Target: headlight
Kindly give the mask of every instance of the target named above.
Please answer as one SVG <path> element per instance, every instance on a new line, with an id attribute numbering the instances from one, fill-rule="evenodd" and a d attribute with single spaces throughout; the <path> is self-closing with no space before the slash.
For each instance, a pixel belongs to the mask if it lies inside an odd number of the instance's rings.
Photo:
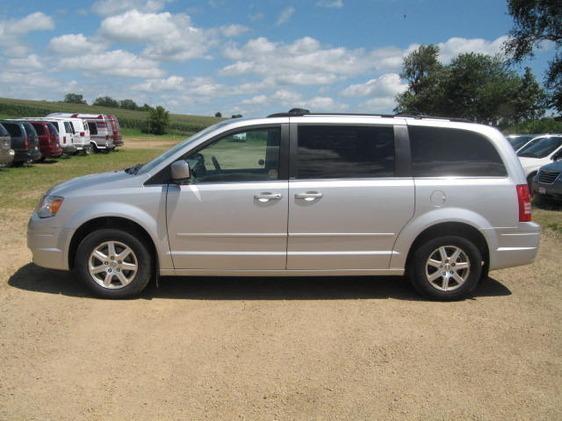
<path id="1" fill-rule="evenodd" d="M 37 214 L 40 218 L 47 218 L 55 216 L 61 208 L 63 201 L 63 197 L 46 195 L 42 199 L 39 204 L 36 210 Z"/>

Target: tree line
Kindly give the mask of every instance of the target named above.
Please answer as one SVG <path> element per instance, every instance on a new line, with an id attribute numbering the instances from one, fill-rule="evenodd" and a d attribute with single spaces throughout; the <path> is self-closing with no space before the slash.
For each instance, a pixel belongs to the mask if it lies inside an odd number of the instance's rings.
<path id="1" fill-rule="evenodd" d="M 124 109 L 140 111 L 149 111 L 154 108 L 147 104 L 140 106 L 134 101 L 131 99 L 117 100 L 109 96 L 102 96 L 96 98 L 92 104 L 96 106 L 101 106 Z M 83 95 L 75 93 L 69 93 L 65 95 L 63 102 L 68 103 L 81 104 L 88 105 L 87 101 L 84 99 Z"/>

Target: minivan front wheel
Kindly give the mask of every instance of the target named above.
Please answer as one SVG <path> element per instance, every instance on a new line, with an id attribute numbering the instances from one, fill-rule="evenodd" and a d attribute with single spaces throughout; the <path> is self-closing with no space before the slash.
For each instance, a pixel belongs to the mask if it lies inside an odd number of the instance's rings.
<path id="1" fill-rule="evenodd" d="M 138 295 L 146 286 L 151 279 L 152 269 L 152 260 L 149 250 L 133 235 L 127 232 L 115 229 L 101 229 L 91 233 L 82 240 L 78 247 L 75 260 L 74 270 L 78 277 L 98 296 L 105 298 L 128 298 Z"/>
<path id="2" fill-rule="evenodd" d="M 427 297 L 440 300 L 455 300 L 464 298 L 476 288 L 481 277 L 482 271 L 482 256 L 480 250 L 468 239 L 458 236 L 443 236 L 428 241 L 420 246 L 413 254 L 412 265 L 410 272 L 410 279 L 415 289 L 421 294 Z"/>

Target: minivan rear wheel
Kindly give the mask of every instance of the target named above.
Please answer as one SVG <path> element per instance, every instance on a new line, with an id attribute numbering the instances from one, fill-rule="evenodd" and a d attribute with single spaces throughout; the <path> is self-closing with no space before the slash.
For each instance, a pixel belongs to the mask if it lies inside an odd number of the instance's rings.
<path id="1" fill-rule="evenodd" d="M 117 229 L 100 229 L 89 234 L 81 241 L 76 252 L 74 272 L 85 285 L 99 297 L 116 299 L 134 297 L 141 293 L 151 279 L 152 269 L 152 258 L 148 249 L 133 234 Z"/>
<path id="2" fill-rule="evenodd" d="M 429 298 L 446 301 L 462 299 L 468 296 L 477 286 L 482 274 L 482 255 L 478 247 L 468 239 L 458 236 L 442 236 L 428 241 L 417 248 L 413 255 L 409 272 L 412 285 L 422 295 Z"/>

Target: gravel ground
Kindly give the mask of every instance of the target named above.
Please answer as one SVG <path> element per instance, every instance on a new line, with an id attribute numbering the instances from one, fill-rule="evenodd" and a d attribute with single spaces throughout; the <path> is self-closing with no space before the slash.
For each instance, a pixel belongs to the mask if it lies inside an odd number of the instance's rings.
<path id="1" fill-rule="evenodd" d="M 534 265 L 493 272 L 477 291 L 474 298 L 454 303 L 437 303 L 420 300 L 404 280 L 394 278 L 274 279 L 164 278 L 158 288 L 151 285 L 141 299 L 126 301 L 106 301 L 92 298 L 69 274 L 41 269 L 31 264 L 29 251 L 25 247 L 25 226 L 27 215 L 3 209 L 0 218 L 0 419 L 258 419 L 459 419 L 562 419 L 562 288 L 562 241 L 552 233 L 543 234 L 540 256 Z"/>

